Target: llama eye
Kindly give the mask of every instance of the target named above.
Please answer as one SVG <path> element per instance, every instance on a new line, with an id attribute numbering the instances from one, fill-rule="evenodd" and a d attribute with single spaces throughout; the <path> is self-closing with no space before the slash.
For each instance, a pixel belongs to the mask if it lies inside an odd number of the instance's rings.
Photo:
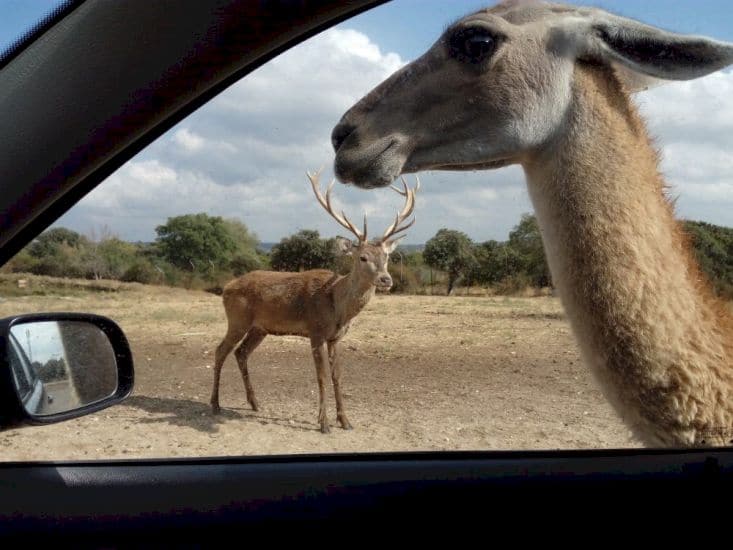
<path id="1" fill-rule="evenodd" d="M 476 64 L 483 62 L 491 56 L 496 49 L 497 41 L 496 37 L 485 28 L 475 27 L 470 27 L 454 32 L 450 39 L 449 44 L 451 55 L 460 61 Z"/>

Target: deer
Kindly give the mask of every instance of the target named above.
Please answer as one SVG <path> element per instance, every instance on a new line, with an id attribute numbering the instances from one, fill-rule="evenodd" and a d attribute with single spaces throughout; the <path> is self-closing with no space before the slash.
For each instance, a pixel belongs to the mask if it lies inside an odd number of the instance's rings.
<path id="1" fill-rule="evenodd" d="M 442 35 L 423 55 L 397 71 L 351 107 L 333 129 L 334 169 L 339 181 L 367 189 L 389 185 L 396 177 L 425 170 L 489 170 L 511 165 L 521 165 L 541 231 L 551 274 L 587 367 L 591 369 L 605 396 L 639 441 L 648 446 L 673 447 L 728 445 L 733 443 L 733 316 L 729 305 L 715 295 L 694 258 L 689 239 L 675 215 L 659 165 L 659 154 L 630 94 L 667 80 L 687 80 L 702 77 L 733 64 L 733 44 L 704 37 L 673 33 L 601 10 L 529 0 L 512 0 L 473 13 L 449 25 Z"/>
<path id="2" fill-rule="evenodd" d="M 403 180 L 403 188 L 391 187 L 404 197 L 404 206 L 379 239 L 368 242 L 366 214 L 361 231 L 345 216 L 334 211 L 331 194 L 336 179 L 331 181 L 324 196 L 320 190 L 319 173 L 307 174 L 317 201 L 338 224 L 352 233 L 356 241 L 339 236 L 335 241 L 338 254 L 353 257 L 352 268 L 346 276 L 324 269 L 316 269 L 299 272 L 252 271 L 228 283 L 223 289 L 222 298 L 228 324 L 226 334 L 215 351 L 214 382 L 210 403 L 214 414 L 220 413 L 219 393 L 220 375 L 224 361 L 237 343 L 241 342 L 234 353 L 244 384 L 247 400 L 254 411 L 259 411 L 248 369 L 248 358 L 268 335 L 289 335 L 309 338 L 318 381 L 319 395 L 318 423 L 323 434 L 330 432 L 325 402 L 325 396 L 329 367 L 335 396 L 338 423 L 344 430 L 353 428 L 345 413 L 341 384 L 340 342 L 347 333 L 353 320 L 369 302 L 377 289 L 387 293 L 394 284 L 388 270 L 389 257 L 416 219 L 404 223 L 413 213 L 416 193 L 420 185 L 419 178 L 413 189 Z"/>

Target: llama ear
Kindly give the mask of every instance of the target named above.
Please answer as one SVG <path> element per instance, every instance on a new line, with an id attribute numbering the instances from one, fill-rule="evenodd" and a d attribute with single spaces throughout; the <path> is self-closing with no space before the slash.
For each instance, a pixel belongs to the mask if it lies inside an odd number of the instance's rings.
<path id="1" fill-rule="evenodd" d="M 671 33 L 624 18 L 607 15 L 602 19 L 594 22 L 591 27 L 597 41 L 616 62 L 636 72 L 657 78 L 672 80 L 688 80 L 698 78 L 719 70 L 733 64 L 733 44 L 718 41 L 704 37 Z"/>
<path id="2" fill-rule="evenodd" d="M 578 41 L 578 55 L 605 61 L 614 65 L 620 77 L 633 92 L 667 80 L 688 80 L 702 77 L 733 64 L 733 43 L 722 42 L 701 36 L 676 34 L 626 18 L 613 15 L 598 9 L 580 9 L 574 15 L 567 18 L 562 25 L 566 31 Z"/>

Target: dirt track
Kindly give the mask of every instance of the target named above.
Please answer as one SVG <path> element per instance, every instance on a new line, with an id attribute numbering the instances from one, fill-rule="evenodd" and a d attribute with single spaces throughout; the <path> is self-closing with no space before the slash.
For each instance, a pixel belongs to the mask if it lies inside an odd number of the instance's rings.
<path id="1" fill-rule="evenodd" d="M 213 351 L 226 329 L 220 299 L 207 293 L 128 285 L 115 292 L 70 292 L 65 296 L 6 297 L 0 303 L 0 316 L 33 311 L 86 311 L 110 316 L 122 326 L 132 345 L 136 366 L 136 385 L 133 395 L 123 404 L 80 419 L 55 425 L 0 432 L 0 460 L 59 460 L 68 459 L 248 455 L 303 453 L 411 450 L 600 448 L 639 446 L 608 405 L 582 363 L 558 300 L 551 298 L 377 296 L 356 320 L 343 345 L 345 408 L 355 430 L 346 432 L 337 427 L 332 392 L 328 394 L 332 434 L 322 435 L 317 426 L 317 383 L 307 340 L 294 337 L 268 337 L 250 359 L 250 371 L 261 410 L 254 413 L 247 405 L 239 372 L 231 355 L 224 367 L 221 395 L 222 415 L 212 417 L 208 404 L 212 379 Z"/>

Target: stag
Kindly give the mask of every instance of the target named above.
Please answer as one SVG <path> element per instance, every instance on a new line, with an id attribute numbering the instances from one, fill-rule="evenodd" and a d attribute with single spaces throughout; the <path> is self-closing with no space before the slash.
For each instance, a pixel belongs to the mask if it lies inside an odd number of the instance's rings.
<path id="1" fill-rule="evenodd" d="M 337 214 L 332 207 L 331 194 L 335 180 L 328 186 L 325 196 L 321 193 L 318 174 L 308 176 L 318 203 L 342 226 L 356 237 L 355 241 L 340 237 L 335 240 L 338 253 L 354 257 L 351 270 L 347 275 L 339 275 L 330 270 L 320 269 L 296 272 L 253 271 L 228 283 L 223 290 L 223 302 L 228 324 L 226 335 L 217 348 L 215 357 L 213 389 L 211 399 L 212 413 L 220 412 L 219 397 L 220 376 L 223 363 L 236 344 L 241 341 L 235 355 L 244 383 L 247 399 L 253 410 L 259 409 L 248 371 L 248 358 L 268 335 L 293 335 L 309 338 L 319 386 L 319 409 L 318 420 L 322 434 L 330 432 L 325 403 L 325 395 L 329 366 L 335 395 L 338 422 L 343 429 L 352 429 L 345 413 L 340 385 L 341 369 L 339 358 L 339 342 L 347 332 L 353 319 L 367 304 L 377 289 L 387 292 L 392 287 L 392 279 L 387 269 L 390 254 L 405 235 L 394 238 L 414 224 L 414 218 L 408 223 L 403 223 L 413 212 L 416 192 L 419 188 L 419 180 L 413 189 L 402 179 L 403 188 L 391 187 L 405 198 L 404 206 L 380 238 L 370 243 L 367 238 L 367 226 L 366 215 L 361 232 L 343 213 Z"/>

